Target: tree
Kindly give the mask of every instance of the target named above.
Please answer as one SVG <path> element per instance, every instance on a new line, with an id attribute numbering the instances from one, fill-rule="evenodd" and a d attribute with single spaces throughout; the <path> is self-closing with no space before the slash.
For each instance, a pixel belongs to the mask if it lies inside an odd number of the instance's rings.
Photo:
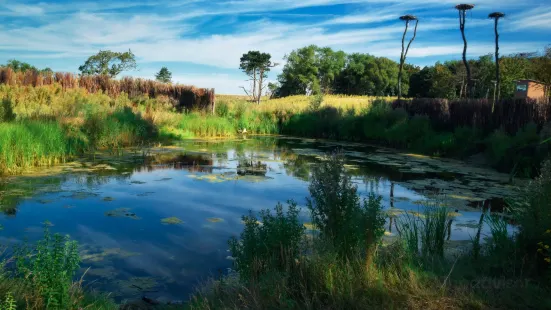
<path id="1" fill-rule="evenodd" d="M 316 52 L 317 46 L 311 45 L 306 47 L 294 50 L 288 55 L 285 56 L 286 62 L 282 72 L 278 77 L 278 80 L 281 86 L 280 91 L 281 96 L 285 96 L 306 94 L 309 87 L 314 88 L 312 93 L 316 94 L 322 91 L 317 87 L 311 87 L 315 85 L 319 86 L 318 76 L 319 68 L 316 58 Z"/>
<path id="2" fill-rule="evenodd" d="M 339 51 L 335 52 L 329 46 L 324 48 L 317 48 L 316 52 L 317 58 L 317 62 L 319 63 L 318 78 L 320 86 L 320 89 L 323 93 L 328 94 L 332 93 L 334 90 L 334 82 L 337 76 L 338 76 L 345 66 L 346 60 L 346 55 L 343 51 Z"/>
<path id="3" fill-rule="evenodd" d="M 411 15 L 405 15 L 400 17 L 400 21 L 401 20 L 406 22 L 405 30 L 402 37 L 402 48 L 401 53 L 399 70 L 398 77 L 398 100 L 400 100 L 402 95 L 402 86 L 401 88 L 403 67 L 410 47 L 412 43 L 416 37 L 417 28 L 419 20 L 415 16 Z M 406 35 L 408 30 L 409 24 L 412 21 L 416 21 L 413 36 L 410 40 L 407 46 L 407 49 L 404 50 L 404 43 Z"/>
<path id="4" fill-rule="evenodd" d="M 460 4 L 455 7 L 459 13 L 460 30 L 462 35 L 462 37 L 464 44 L 463 53 L 462 58 L 463 56 L 463 62 L 465 66 L 467 75 L 467 89 L 466 96 L 469 97 L 472 95 L 472 90 L 473 84 L 470 67 L 468 62 L 466 58 L 467 46 L 467 41 L 465 35 L 465 30 L 466 12 L 474 8 L 474 4 Z"/>
<path id="5" fill-rule="evenodd" d="M 92 75 L 96 74 L 103 75 L 107 75 L 113 79 L 115 77 L 123 71 L 132 70 L 136 69 L 137 65 L 136 64 L 135 55 L 130 51 L 122 53 L 120 52 L 113 52 L 108 50 L 104 51 L 100 50 L 98 54 L 89 57 L 83 65 L 79 67 L 79 71 L 84 75 Z"/>
<path id="6" fill-rule="evenodd" d="M 337 83 L 339 93 L 362 95 L 380 96 L 387 95 L 394 95 L 397 91 L 397 86 L 399 66 L 396 62 L 384 57 L 377 57 L 367 54 L 354 53 L 347 56 L 347 64 L 340 76 Z"/>
<path id="7" fill-rule="evenodd" d="M 495 54 L 496 74 L 494 100 L 494 106 L 498 102 L 500 95 L 500 76 L 499 53 L 499 42 L 498 23 L 499 19 L 504 17 L 505 15 L 504 13 L 498 12 L 494 12 L 488 15 L 489 18 L 494 19 L 495 44 Z M 492 112 L 494 108 L 494 107 L 492 107 Z"/>
<path id="8" fill-rule="evenodd" d="M 543 53 L 531 59 L 531 71 L 529 75 L 534 79 L 544 83 L 546 86 L 546 94 L 551 97 L 551 45 L 545 48 Z"/>
<path id="9" fill-rule="evenodd" d="M 266 95 L 270 97 L 270 98 L 274 98 L 278 97 L 278 91 L 280 87 L 277 83 L 269 82 L 267 86 L 268 90 L 267 89 Z"/>
<path id="10" fill-rule="evenodd" d="M 155 75 L 156 80 L 163 83 L 169 83 L 171 82 L 172 74 L 167 68 L 168 67 L 162 67 L 159 72 Z"/>
<path id="11" fill-rule="evenodd" d="M 286 57 L 287 62 L 282 73 L 277 77 L 281 85 L 280 92 L 282 96 L 305 94 L 331 93 L 335 91 L 337 86 L 336 83 L 338 78 L 346 64 L 347 58 L 346 54 L 342 51 L 334 51 L 328 47 L 321 48 L 315 45 L 311 45 L 306 47 L 294 50 Z"/>
<path id="12" fill-rule="evenodd" d="M 38 71 L 36 67 L 28 63 L 19 61 L 15 59 L 12 59 L 7 61 L 6 67 L 11 68 L 13 71 L 18 72 L 34 71 Z"/>
<path id="13" fill-rule="evenodd" d="M 262 96 L 262 93 L 265 87 L 264 83 L 264 79 L 267 78 L 267 72 L 269 72 L 271 68 L 277 66 L 277 64 L 271 62 L 271 55 L 267 53 L 262 53 L 258 51 L 250 51 L 243 55 L 240 60 L 240 69 L 250 77 L 252 82 L 251 95 L 247 91 L 244 87 L 242 87 L 248 95 L 252 96 L 253 100 L 259 104 Z"/>

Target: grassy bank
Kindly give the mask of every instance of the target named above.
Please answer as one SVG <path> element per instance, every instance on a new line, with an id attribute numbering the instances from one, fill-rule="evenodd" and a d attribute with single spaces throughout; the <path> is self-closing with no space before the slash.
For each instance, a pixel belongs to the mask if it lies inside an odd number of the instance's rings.
<path id="1" fill-rule="evenodd" d="M 427 206 L 423 214 L 397 217 L 398 237 L 391 239 L 384 239 L 386 213 L 382 209 L 380 197 L 371 194 L 362 201 L 345 170 L 342 159 L 335 155 L 313 170 L 308 205 L 316 229 L 307 231 L 298 220 L 299 208 L 292 202 L 285 208 L 277 206 L 274 211 L 266 210 L 261 212 L 259 217 L 252 213 L 243 217 L 245 227 L 240 237 L 229 240 L 230 251 L 235 259 L 235 272 L 206 284 L 192 299 L 191 308 L 198 309 L 440 309 L 489 309 L 504 308 L 527 309 L 548 309 L 551 305 L 551 271 L 549 261 L 549 244 L 551 240 L 551 217 L 548 209 L 551 180 L 551 164 L 547 161 L 542 170 L 542 175 L 530 185 L 520 200 L 525 206 L 521 209 L 511 208 L 507 216 L 485 213 L 480 221 L 488 223 L 491 229 L 490 238 L 483 242 L 479 233 L 465 249 L 451 254 L 446 241 L 446 230 L 452 215 L 448 209 L 439 205 Z M 519 224 L 519 230 L 513 234 L 507 231 L 506 219 L 511 217 Z"/>
<path id="2" fill-rule="evenodd" d="M 117 151 L 126 146 L 140 146 L 159 141 L 168 143 L 172 140 L 191 138 L 225 138 L 239 136 L 244 130 L 248 134 L 283 134 L 311 138 L 324 138 L 371 143 L 430 155 L 465 158 L 483 153 L 487 164 L 516 176 L 536 176 L 540 163 L 549 152 L 548 139 L 551 135 L 551 126 L 508 121 L 507 132 L 503 129 L 488 130 L 496 126 L 490 118 L 479 117 L 477 122 L 485 125 L 467 125 L 472 117 L 465 117 L 458 109 L 462 104 L 435 100 L 428 102 L 417 100 L 415 104 L 402 104 L 405 108 L 393 107 L 392 98 L 379 99 L 365 96 L 296 96 L 266 100 L 259 105 L 248 102 L 241 96 L 218 96 L 214 115 L 207 111 L 185 111 L 180 113 L 171 98 L 160 96 L 153 99 L 140 95 L 130 98 L 124 93 L 111 97 L 100 92 L 90 93 L 84 88 L 64 89 L 56 83 L 40 87 L 0 85 L 0 116 L 2 136 L 0 136 L 0 174 L 16 173 L 37 165 L 50 165 L 78 154 L 89 153 L 101 148 Z M 467 103 L 477 116 L 488 109 L 485 102 Z M 450 115 L 449 110 L 462 117 L 457 120 L 458 126 L 448 120 L 444 127 L 439 120 Z M 510 134 L 511 129 L 521 125 L 520 130 Z M 422 108 L 422 116 L 415 112 L 417 108 Z M 13 141 L 25 141 L 15 147 Z M 44 127 L 39 131 L 32 128 Z"/>
<path id="3" fill-rule="evenodd" d="M 57 85 L 38 87 L 28 87 L 0 85 L 0 97 L 3 97 L 0 107 L 0 174 L 15 174 L 36 166 L 50 165 L 64 161 L 75 155 L 94 152 L 99 149 L 107 149 L 116 151 L 124 147 L 144 145 L 156 138 L 157 132 L 153 118 L 164 120 L 163 114 L 156 115 L 155 110 L 146 110 L 154 103 L 160 107 L 163 102 L 146 99 L 137 102 L 129 100 L 125 95 L 114 98 L 99 93 L 89 94 L 82 89 L 72 89 L 64 91 Z"/>

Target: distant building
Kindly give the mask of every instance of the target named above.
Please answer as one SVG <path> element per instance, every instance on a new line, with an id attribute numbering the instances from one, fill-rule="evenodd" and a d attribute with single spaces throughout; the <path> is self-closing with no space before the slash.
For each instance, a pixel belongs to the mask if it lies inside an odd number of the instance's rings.
<path id="1" fill-rule="evenodd" d="M 516 82 L 515 99 L 542 99 L 547 97 L 546 90 L 547 88 L 545 84 L 541 82 L 533 80 L 518 80 Z"/>

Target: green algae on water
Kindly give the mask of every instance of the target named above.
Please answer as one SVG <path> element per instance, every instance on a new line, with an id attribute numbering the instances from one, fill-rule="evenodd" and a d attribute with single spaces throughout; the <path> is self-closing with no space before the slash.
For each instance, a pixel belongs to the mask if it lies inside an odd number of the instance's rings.
<path id="1" fill-rule="evenodd" d="M 161 222 L 166 225 L 174 225 L 183 224 L 184 222 L 180 219 L 176 217 L 169 217 L 167 218 L 161 219 Z"/>
<path id="2" fill-rule="evenodd" d="M 114 210 L 106 211 L 104 214 L 109 217 L 124 217 L 136 220 L 142 219 L 139 217 L 134 213 L 130 211 L 132 209 L 128 208 L 119 208 Z"/>
<path id="3" fill-rule="evenodd" d="M 223 222 L 224 220 L 220 218 L 207 218 L 207 222 L 208 221 L 212 223 L 214 223 Z"/>

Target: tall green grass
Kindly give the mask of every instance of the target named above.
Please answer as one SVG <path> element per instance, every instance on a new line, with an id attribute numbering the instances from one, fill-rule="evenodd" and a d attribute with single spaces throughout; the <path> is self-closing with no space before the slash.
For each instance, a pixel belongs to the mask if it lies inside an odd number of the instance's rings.
<path id="1" fill-rule="evenodd" d="M 190 136 L 203 137 L 229 137 L 234 136 L 237 132 L 233 124 L 229 119 L 217 116 L 209 115 L 202 115 L 199 113 L 190 113 L 182 115 L 178 128 Z"/>
<path id="2" fill-rule="evenodd" d="M 219 105 L 217 109 L 217 115 L 207 114 L 196 112 L 186 113 L 182 115 L 176 132 L 172 130 L 175 136 L 186 137 L 200 137 L 215 138 L 232 137 L 244 132 L 248 134 L 277 134 L 279 131 L 277 117 L 269 113 L 242 110 L 238 109 L 231 111 L 227 110 L 223 105 Z M 171 131 L 169 127 L 162 129 L 169 134 Z"/>
<path id="3" fill-rule="evenodd" d="M 13 123 L 0 123 L 0 174 L 9 173 L 13 173 L 36 166 L 43 165 L 51 165 L 63 161 L 69 156 L 75 154 L 76 150 L 70 141 L 66 136 L 61 126 L 57 122 L 34 121 L 24 121 Z"/>
<path id="4" fill-rule="evenodd" d="M 93 151 L 99 149 L 108 149 L 113 150 L 129 146 L 142 145 L 157 135 L 153 126 L 129 108 L 125 108 L 109 113 L 91 113 L 81 118 L 77 118 L 75 122 L 62 123 L 48 120 L 27 120 L 12 122 L 0 123 L 0 174 L 14 174 L 36 166 L 47 166 L 62 162 L 73 156 L 88 151 Z"/>

